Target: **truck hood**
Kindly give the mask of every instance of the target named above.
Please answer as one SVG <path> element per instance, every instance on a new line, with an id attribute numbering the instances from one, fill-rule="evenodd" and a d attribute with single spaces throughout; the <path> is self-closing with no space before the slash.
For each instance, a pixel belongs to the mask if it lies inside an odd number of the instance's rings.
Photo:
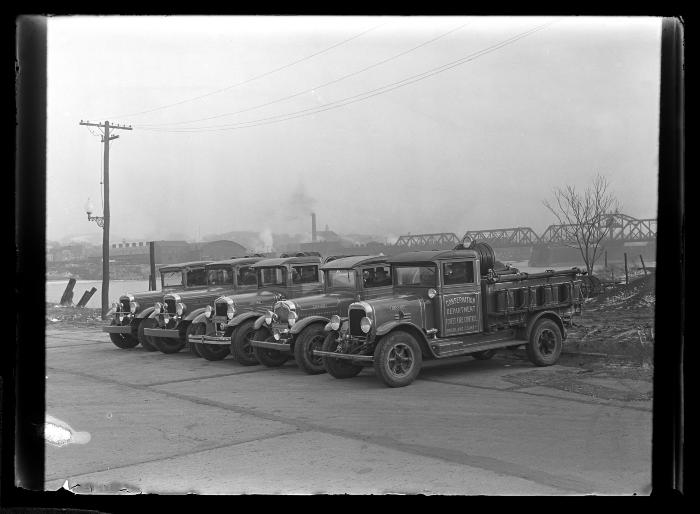
<path id="1" fill-rule="evenodd" d="M 296 312 L 300 318 L 311 316 L 321 316 L 329 318 L 333 315 L 338 315 L 345 316 L 347 308 L 351 302 L 356 301 L 356 293 L 348 291 L 347 293 L 330 293 L 290 299 L 294 302 L 296 308 Z M 280 317 L 280 321 L 286 321 L 286 309 L 281 309 L 277 308 L 276 313 Z"/>
<path id="2" fill-rule="evenodd" d="M 371 307 L 373 311 L 367 316 L 378 326 L 390 321 L 404 320 L 420 325 L 422 324 L 423 306 L 425 300 L 421 295 L 401 293 L 386 297 L 363 301 Z"/>

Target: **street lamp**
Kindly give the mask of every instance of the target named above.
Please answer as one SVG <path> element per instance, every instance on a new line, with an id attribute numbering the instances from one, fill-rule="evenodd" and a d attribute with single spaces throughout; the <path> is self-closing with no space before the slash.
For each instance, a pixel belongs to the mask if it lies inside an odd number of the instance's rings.
<path id="1" fill-rule="evenodd" d="M 85 208 L 87 215 L 89 221 L 95 221 L 99 227 L 104 228 L 104 217 L 91 216 L 92 212 L 94 211 L 94 207 L 90 200 L 89 196 L 85 206 Z"/>

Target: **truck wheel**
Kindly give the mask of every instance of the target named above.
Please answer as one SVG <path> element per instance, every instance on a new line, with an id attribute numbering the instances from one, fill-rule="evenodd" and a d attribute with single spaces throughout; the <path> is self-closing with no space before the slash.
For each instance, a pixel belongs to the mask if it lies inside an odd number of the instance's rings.
<path id="1" fill-rule="evenodd" d="M 562 335 L 558 325 L 553 321 L 549 319 L 540 319 L 536 323 L 531 332 L 527 348 L 527 354 L 530 361 L 539 366 L 547 366 L 555 364 L 559 358 L 562 350 Z"/>
<path id="2" fill-rule="evenodd" d="M 308 374 L 320 374 L 326 371 L 323 365 L 322 357 L 313 355 L 313 350 L 320 350 L 324 342 L 325 337 L 325 333 L 323 325 L 316 323 L 305 328 L 297 337 L 294 347 L 294 356 L 299 368 Z"/>
<path id="3" fill-rule="evenodd" d="M 420 347 L 414 336 L 398 329 L 384 337 L 377 343 L 374 354 L 374 367 L 376 372 L 385 384 L 391 387 L 402 387 L 411 384 L 419 373 L 422 362 L 422 355 Z"/>
<path id="4" fill-rule="evenodd" d="M 362 366 L 350 362 L 345 360 L 322 356 L 322 362 L 324 367 L 332 377 L 339 379 L 351 378 L 362 372 Z M 322 346 L 322 350 L 332 352 L 336 351 L 337 344 L 336 339 L 338 334 L 334 332 L 330 332 L 325 338 Z"/>
<path id="5" fill-rule="evenodd" d="M 154 337 L 153 341 L 155 345 L 162 353 L 169 354 L 176 353 L 183 349 L 186 344 L 185 333 L 190 324 L 189 322 L 181 322 L 179 329 L 179 338 Z"/>
<path id="6" fill-rule="evenodd" d="M 495 354 L 497 352 L 494 350 L 487 350 L 479 352 L 478 352 L 471 354 L 472 357 L 478 360 L 488 360 L 492 358 Z"/>
<path id="7" fill-rule="evenodd" d="M 122 349 L 127 349 L 132 348 L 138 345 L 138 340 L 130 334 L 110 333 L 109 336 L 113 344 Z M 119 324 L 115 320 L 112 320 L 111 325 L 114 326 Z"/>
<path id="8" fill-rule="evenodd" d="M 278 367 L 284 364 L 291 356 L 290 354 L 275 350 L 256 347 L 252 346 L 253 352 L 256 359 L 262 364 L 268 367 Z M 261 328 L 254 332 L 252 339 L 263 341 L 276 341 L 268 329 Z"/>
<path id="9" fill-rule="evenodd" d="M 230 351 L 234 359 L 241 364 L 247 366 L 260 364 L 253 351 L 253 347 L 249 342 L 255 332 L 254 326 L 255 320 L 251 319 L 242 323 L 233 331 Z"/>
<path id="10" fill-rule="evenodd" d="M 138 340 L 143 348 L 147 351 L 151 352 L 159 350 L 153 343 L 152 339 L 144 334 L 144 328 L 151 328 L 155 327 L 156 323 L 154 319 L 150 318 L 145 318 L 140 321 L 137 333 Z"/>
<path id="11" fill-rule="evenodd" d="M 206 325 L 203 323 L 191 323 L 187 328 L 185 335 L 186 343 L 189 347 L 191 353 L 201 358 L 200 349 L 201 344 L 197 343 L 192 343 L 188 340 L 190 335 L 202 335 L 206 333 Z"/>

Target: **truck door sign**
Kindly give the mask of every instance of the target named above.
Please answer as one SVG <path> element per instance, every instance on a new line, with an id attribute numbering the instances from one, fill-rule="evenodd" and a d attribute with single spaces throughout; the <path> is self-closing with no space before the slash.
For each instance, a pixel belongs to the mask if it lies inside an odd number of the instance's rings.
<path id="1" fill-rule="evenodd" d="M 476 332 L 480 331 L 479 293 L 462 293 L 454 294 L 444 295 L 444 330 L 443 337 L 446 336 Z"/>

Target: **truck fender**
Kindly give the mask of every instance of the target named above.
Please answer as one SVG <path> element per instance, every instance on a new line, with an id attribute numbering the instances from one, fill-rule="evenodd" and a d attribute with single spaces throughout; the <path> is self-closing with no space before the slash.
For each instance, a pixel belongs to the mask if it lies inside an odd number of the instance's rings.
<path id="1" fill-rule="evenodd" d="M 307 327 L 311 324 L 316 323 L 323 323 L 324 325 L 329 322 L 329 318 L 322 316 L 308 316 L 295 323 L 291 328 L 290 332 L 294 335 L 298 334 Z"/>
<path id="2" fill-rule="evenodd" d="M 421 348 L 424 357 L 435 357 L 435 353 L 431 350 L 426 337 L 422 330 L 416 325 L 412 323 L 403 321 L 389 321 L 376 328 L 376 336 L 377 338 L 381 337 L 397 329 L 403 329 L 415 336 Z"/>
<path id="3" fill-rule="evenodd" d="M 236 327 L 245 321 L 252 318 L 256 318 L 260 317 L 260 312 L 246 312 L 248 313 L 243 313 L 236 316 L 230 320 L 227 324 L 228 327 Z"/>
<path id="4" fill-rule="evenodd" d="M 254 329 L 256 330 L 260 329 L 264 324 L 265 326 L 265 315 L 261 315 L 255 322 L 254 325 Z"/>
<path id="5" fill-rule="evenodd" d="M 153 316 L 150 315 L 154 312 L 154 307 L 150 307 L 145 309 L 144 309 L 137 313 L 135 317 L 138 319 L 143 319 L 148 318 Z"/>
<path id="6" fill-rule="evenodd" d="M 539 319 L 543 318 L 547 318 L 553 320 L 558 326 L 561 332 L 562 340 L 565 340 L 567 336 L 567 333 L 562 320 L 560 316 L 555 312 L 550 310 L 546 310 L 538 313 L 530 319 L 527 326 L 525 330 L 524 338 L 529 341 L 531 332 L 534 326 Z"/>
<path id="7" fill-rule="evenodd" d="M 201 315 L 205 312 L 206 308 L 198 308 L 200 309 L 196 309 L 189 313 L 184 317 L 184 321 L 192 321 L 196 318 Z"/>

